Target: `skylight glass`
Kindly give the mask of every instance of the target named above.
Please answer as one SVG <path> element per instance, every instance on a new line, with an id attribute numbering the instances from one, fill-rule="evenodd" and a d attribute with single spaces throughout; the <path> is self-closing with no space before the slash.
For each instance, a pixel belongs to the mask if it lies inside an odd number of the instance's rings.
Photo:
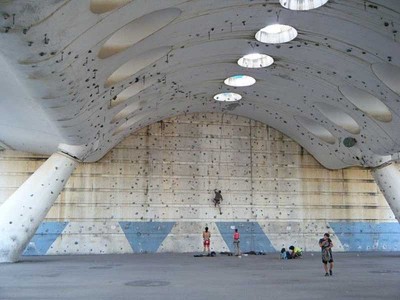
<path id="1" fill-rule="evenodd" d="M 229 102 L 238 101 L 242 99 L 242 96 L 236 93 L 232 93 L 228 92 L 229 93 L 221 93 L 214 96 L 214 99 L 217 101 L 222 101 Z"/>
<path id="2" fill-rule="evenodd" d="M 274 63 L 274 59 L 270 56 L 265 54 L 256 53 L 252 53 L 244 56 L 238 60 L 238 65 L 242 67 L 249 68 L 260 68 L 267 67 L 273 64 Z"/>
<path id="3" fill-rule="evenodd" d="M 257 32 L 255 36 L 255 38 L 259 41 L 263 43 L 270 43 L 272 44 L 285 43 L 290 41 L 297 37 L 297 30 L 294 28 L 288 25 L 278 24 L 274 24 L 265 27 Z"/>
<path id="4" fill-rule="evenodd" d="M 229 86 L 238 87 L 243 87 L 250 86 L 256 83 L 256 80 L 252 77 L 245 75 L 236 75 L 225 79 L 224 83 Z"/>

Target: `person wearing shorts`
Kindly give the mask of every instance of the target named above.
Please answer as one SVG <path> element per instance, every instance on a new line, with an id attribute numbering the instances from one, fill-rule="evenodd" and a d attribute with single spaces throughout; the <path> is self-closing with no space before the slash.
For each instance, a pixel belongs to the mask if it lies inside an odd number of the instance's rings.
<path id="1" fill-rule="evenodd" d="M 334 264 L 332 252 L 331 248 L 333 247 L 333 244 L 331 239 L 329 233 L 325 233 L 323 239 L 322 237 L 319 241 L 319 246 L 321 247 L 322 261 L 324 268 L 325 272 L 325 276 L 332 276 L 333 274 L 333 270 Z M 328 262 L 329 264 L 329 274 L 328 271 Z"/>
<path id="2" fill-rule="evenodd" d="M 205 227 L 205 231 L 203 231 L 203 245 L 204 249 L 203 252 L 209 254 L 210 254 L 210 239 L 211 235 L 208 229 L 208 227 Z"/>

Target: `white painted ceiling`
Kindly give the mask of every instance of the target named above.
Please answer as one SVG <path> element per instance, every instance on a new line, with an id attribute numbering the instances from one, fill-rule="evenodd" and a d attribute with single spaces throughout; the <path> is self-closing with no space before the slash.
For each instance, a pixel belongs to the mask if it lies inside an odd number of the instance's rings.
<path id="1" fill-rule="evenodd" d="M 399 157 L 400 145 L 400 0 L 330 0 L 323 6 L 310 10 L 298 11 L 285 8 L 276 0 L 40 0 L 0 0 L 0 146 L 35 153 L 50 154 L 60 149 L 87 162 L 97 161 L 127 136 L 140 128 L 171 116 L 195 112 L 225 112 L 257 120 L 277 129 L 299 143 L 327 168 L 336 169 L 355 165 L 371 167 Z M 286 43 L 268 44 L 257 41 L 255 35 L 263 27 L 278 23 L 292 26 L 299 32 L 295 39 Z M 243 68 L 236 63 L 241 57 L 253 53 L 270 55 L 275 63 L 265 68 Z M 246 87 L 233 87 L 224 84 L 224 80 L 235 75 L 246 75 L 254 78 L 257 83 Z M 224 102 L 213 100 L 216 93 L 237 92 L 243 98 L 236 102 Z M 304 0 L 281 0 L 294 4 Z"/>

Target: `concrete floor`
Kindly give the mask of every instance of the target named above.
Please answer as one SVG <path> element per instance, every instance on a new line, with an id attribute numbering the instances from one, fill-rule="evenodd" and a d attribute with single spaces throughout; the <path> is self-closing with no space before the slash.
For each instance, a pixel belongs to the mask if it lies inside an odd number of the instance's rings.
<path id="1" fill-rule="evenodd" d="M 332 277 L 325 277 L 319 253 L 306 253 L 303 259 L 285 261 L 279 260 L 277 254 L 270 254 L 263 256 L 250 256 L 241 258 L 224 256 L 195 258 L 192 254 L 144 254 L 122 255 L 25 257 L 20 263 L 0 265 L 0 299 L 96 299 L 273 299 L 400 299 L 400 252 L 394 253 L 335 253 L 336 266 Z"/>

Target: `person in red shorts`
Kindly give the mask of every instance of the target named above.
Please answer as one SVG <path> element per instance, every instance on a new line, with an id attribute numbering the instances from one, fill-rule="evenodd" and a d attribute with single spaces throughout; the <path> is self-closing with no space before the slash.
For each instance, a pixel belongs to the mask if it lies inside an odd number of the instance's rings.
<path id="1" fill-rule="evenodd" d="M 203 231 L 203 244 L 204 248 L 203 252 L 208 254 L 209 256 L 210 252 L 210 240 L 211 234 L 208 229 L 208 227 L 205 227 L 205 231 Z"/>

